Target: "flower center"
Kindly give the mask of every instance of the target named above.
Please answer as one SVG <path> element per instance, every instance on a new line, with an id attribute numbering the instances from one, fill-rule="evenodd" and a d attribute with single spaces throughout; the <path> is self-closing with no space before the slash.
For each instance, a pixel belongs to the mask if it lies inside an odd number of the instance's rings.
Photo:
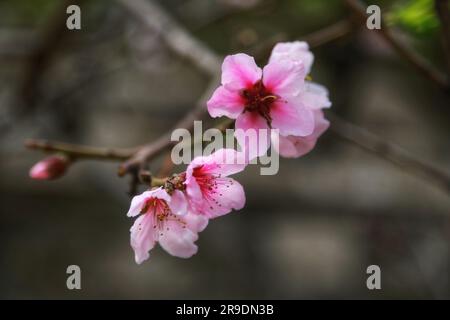
<path id="1" fill-rule="evenodd" d="M 217 187 L 216 177 L 217 178 L 221 176 L 219 175 L 215 176 L 210 174 L 204 173 L 203 168 L 204 170 L 203 165 L 200 166 L 193 169 L 193 175 L 195 178 L 203 193 L 207 192 L 214 192 L 214 191 Z"/>
<path id="2" fill-rule="evenodd" d="M 164 188 L 169 195 L 172 195 L 175 190 L 177 190 L 184 191 L 186 188 L 185 183 L 186 177 L 186 173 L 184 172 L 179 174 L 174 174 L 169 178 L 168 178 L 164 184 Z"/>
<path id="3" fill-rule="evenodd" d="M 141 213 L 146 214 L 151 214 L 154 220 L 153 224 L 153 228 L 159 230 L 161 237 L 164 233 L 164 231 L 169 231 L 169 227 L 164 224 L 169 221 L 174 221 L 180 225 L 184 228 L 186 228 L 186 222 L 179 217 L 173 213 L 165 200 L 155 198 L 151 198 L 146 201 L 144 206 L 141 211 Z M 141 226 L 138 227 L 141 228 Z"/>
<path id="4" fill-rule="evenodd" d="M 279 98 L 267 90 L 263 84 L 261 80 L 258 80 L 251 88 L 247 89 L 243 89 L 240 94 L 244 98 L 246 102 L 245 107 L 245 111 L 252 112 L 256 112 L 260 115 L 266 120 L 270 128 L 272 119 L 270 115 L 270 108 L 273 102 Z"/>

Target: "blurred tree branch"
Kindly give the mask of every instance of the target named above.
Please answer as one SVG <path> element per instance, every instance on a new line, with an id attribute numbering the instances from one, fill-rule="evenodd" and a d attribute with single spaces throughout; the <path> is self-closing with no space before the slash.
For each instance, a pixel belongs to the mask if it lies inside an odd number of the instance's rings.
<path id="1" fill-rule="evenodd" d="M 310 48 L 315 48 L 338 40 L 350 35 L 354 28 L 353 29 L 352 23 L 347 20 L 348 19 L 343 19 L 331 25 L 325 27 L 309 34 L 299 37 L 299 40 L 305 41 L 309 44 Z M 271 37 L 250 49 L 250 52 L 255 56 L 267 58 L 270 56 L 271 51 L 275 44 L 281 41 L 288 41 L 283 34 L 278 34 Z"/>
<path id="2" fill-rule="evenodd" d="M 122 5 L 134 16 L 150 28 L 157 31 L 169 48 L 179 55 L 188 59 L 200 69 L 212 77 L 210 84 L 198 102 L 195 108 L 176 124 L 173 128 L 183 128 L 192 129 L 193 121 L 202 118 L 207 114 L 205 106 L 206 101 L 218 84 L 221 58 L 193 37 L 170 17 L 164 10 L 154 3 L 142 0 L 116 0 Z M 450 190 L 450 178 L 448 174 L 429 165 L 417 159 L 399 147 L 367 131 L 332 114 L 331 119 L 333 133 L 347 141 L 357 145 L 368 151 L 401 167 L 410 173 L 423 178 L 428 182 L 438 186 L 448 194 Z M 148 162 L 172 146 L 174 142 L 170 141 L 171 131 L 168 131 L 156 140 L 145 145 L 130 149 L 117 149 L 80 146 L 49 142 L 29 141 L 26 145 L 32 148 L 47 151 L 64 152 L 77 158 L 124 161 L 119 168 L 119 175 L 131 174 L 131 194 L 135 193 L 139 182 L 139 173 L 148 166 Z M 448 83 L 442 79 L 442 75 L 429 67 L 422 58 L 396 41 L 386 28 L 381 33 L 386 40 L 432 81 L 446 87 Z M 330 27 L 303 38 L 314 42 L 314 46 L 322 45 L 336 39 L 340 38 L 350 32 L 349 25 L 343 21 Z M 362 18 L 366 19 L 365 11 L 359 2 L 354 0 L 346 0 L 350 7 Z"/>
<path id="3" fill-rule="evenodd" d="M 19 86 L 15 103 L 13 108 L 10 108 L 7 121 L 0 121 L 0 133 L 2 133 L 10 128 L 11 125 L 18 119 L 34 111 L 38 102 L 40 95 L 40 80 L 45 72 L 51 64 L 55 53 L 61 42 L 68 33 L 66 25 L 66 8 L 71 4 L 80 4 L 84 0 L 64 0 L 59 3 L 54 11 L 46 22 L 42 30 L 38 33 L 37 37 L 36 46 L 30 55 L 26 57 L 27 59 L 23 73 L 23 79 Z"/>
<path id="4" fill-rule="evenodd" d="M 433 66 L 424 58 L 406 46 L 395 37 L 389 27 L 383 22 L 382 23 L 381 29 L 374 29 L 373 31 L 385 40 L 401 57 L 407 61 L 422 75 L 430 80 L 436 85 L 448 93 L 450 93 L 450 86 L 448 78 Z M 367 18 L 366 7 L 360 0 L 343 0 L 346 5 L 359 23 L 365 26 Z"/>
<path id="5" fill-rule="evenodd" d="M 43 29 L 37 47 L 29 59 L 28 63 L 25 68 L 24 79 L 19 91 L 19 95 L 24 98 L 25 108 L 33 109 L 38 95 L 39 86 L 38 86 L 40 78 L 51 62 L 54 53 L 68 32 L 66 25 L 66 21 L 67 17 L 66 13 L 66 9 L 69 5 L 74 4 L 80 5 L 83 0 L 65 0 L 60 2 L 54 12 L 48 20 Z"/>
<path id="6" fill-rule="evenodd" d="M 107 148 L 105 147 L 93 147 L 81 145 L 71 144 L 63 142 L 51 141 L 39 139 L 30 139 L 25 142 L 25 146 L 30 149 L 40 150 L 46 152 L 57 153 L 61 152 L 67 154 L 72 160 L 83 159 L 106 160 L 111 160 L 122 161 L 127 159 L 135 153 L 136 149 Z"/>
<path id="7" fill-rule="evenodd" d="M 207 74 L 216 74 L 220 68 L 222 59 L 213 52 L 202 43 L 193 37 L 157 4 L 151 1 L 139 0 L 117 0 L 130 14 L 152 30 L 160 35 L 162 39 L 169 48 L 178 55 L 187 59 Z"/>
<path id="8" fill-rule="evenodd" d="M 447 76 L 450 80 L 450 15 L 449 0 L 435 0 L 435 6 L 438 17 L 440 21 L 442 34 L 441 36 L 446 59 L 447 67 Z"/>
<path id="9" fill-rule="evenodd" d="M 331 124 L 330 130 L 338 137 L 380 157 L 393 163 L 403 170 L 426 179 L 430 183 L 431 183 L 445 191 L 446 193 L 450 193 L 450 175 L 446 172 L 430 164 L 423 161 L 412 155 L 401 147 L 387 141 L 363 128 L 342 119 L 331 112 L 326 112 Z"/>

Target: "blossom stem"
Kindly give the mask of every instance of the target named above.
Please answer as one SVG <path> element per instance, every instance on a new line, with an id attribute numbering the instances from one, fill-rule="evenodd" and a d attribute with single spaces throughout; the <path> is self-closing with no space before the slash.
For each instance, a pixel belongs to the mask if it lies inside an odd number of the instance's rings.
<path id="1" fill-rule="evenodd" d="M 98 147 L 87 146 L 83 145 L 69 144 L 69 143 L 35 139 L 30 139 L 25 141 L 25 145 L 27 148 L 41 150 L 45 152 L 56 153 L 61 153 L 65 154 L 73 160 L 82 158 L 84 159 L 107 160 L 121 161 L 126 159 L 133 155 L 135 149 L 116 148 Z"/>
<path id="2" fill-rule="evenodd" d="M 167 177 L 163 178 L 152 177 L 151 183 L 151 187 L 157 187 L 164 186 L 164 185 L 168 178 Z"/>

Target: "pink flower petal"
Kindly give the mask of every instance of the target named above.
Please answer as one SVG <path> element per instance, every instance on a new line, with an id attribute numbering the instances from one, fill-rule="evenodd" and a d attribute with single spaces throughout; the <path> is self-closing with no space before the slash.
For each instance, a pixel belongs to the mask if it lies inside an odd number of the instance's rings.
<path id="1" fill-rule="evenodd" d="M 276 44 L 272 51 L 271 56 L 269 62 L 286 60 L 290 60 L 296 62 L 302 62 L 305 68 L 306 74 L 309 74 L 314 60 L 314 56 L 310 50 L 308 45 L 306 42 L 298 41 L 288 42 L 280 43 Z"/>
<path id="2" fill-rule="evenodd" d="M 320 137 L 329 127 L 330 126 L 330 122 L 325 118 L 324 113 L 322 110 L 318 110 L 314 111 L 315 124 L 315 128 L 313 133 L 310 138 L 314 138 L 316 139 Z"/>
<path id="3" fill-rule="evenodd" d="M 270 129 L 265 118 L 254 112 L 247 112 L 240 115 L 235 122 L 235 132 L 234 134 L 242 150 L 242 152 L 249 161 L 266 153 L 270 145 Z"/>
<path id="4" fill-rule="evenodd" d="M 198 249 L 194 242 L 198 239 L 198 235 L 190 230 L 189 228 L 183 226 L 176 222 L 171 221 L 167 221 L 163 234 L 159 236 L 159 243 L 163 249 L 172 255 L 182 258 L 188 258 L 192 256 L 196 253 Z"/>
<path id="5" fill-rule="evenodd" d="M 168 203 L 169 206 L 172 212 L 177 215 L 183 215 L 187 214 L 188 204 L 187 200 L 183 192 L 179 191 L 180 190 L 175 190 L 172 194 Z"/>
<path id="6" fill-rule="evenodd" d="M 149 258 L 149 251 L 154 247 L 157 236 L 154 231 L 153 225 L 153 221 L 151 216 L 147 214 L 138 217 L 135 221 L 133 225 L 130 230 L 131 234 L 130 242 L 133 249 L 135 253 L 135 260 L 137 264 L 141 264 L 141 263 Z"/>
<path id="7" fill-rule="evenodd" d="M 222 177 L 227 176 L 243 171 L 246 167 L 246 163 L 242 157 L 240 153 L 233 149 L 224 148 L 226 149 L 220 149 L 212 154 L 201 159 L 194 159 L 192 163 L 188 167 L 187 172 L 191 172 L 195 167 L 202 165 L 205 173 L 221 175 Z"/>
<path id="8" fill-rule="evenodd" d="M 128 217 L 132 217 L 136 216 L 140 214 L 143 206 L 144 206 L 145 200 L 149 198 L 151 195 L 151 191 L 147 191 L 139 195 L 133 197 L 129 210 L 127 214 Z"/>
<path id="9" fill-rule="evenodd" d="M 312 134 L 314 127 L 314 115 L 312 111 L 298 103 L 294 103 L 291 99 L 291 101 L 282 102 L 284 101 L 276 102 L 272 105 L 270 114 L 272 118 L 272 127 L 279 129 L 280 134 L 284 136 L 291 135 L 306 136 Z"/>
<path id="10" fill-rule="evenodd" d="M 217 178 L 216 180 L 217 186 L 212 193 L 208 194 L 200 201 L 194 201 L 193 206 L 195 211 L 201 214 L 205 215 L 209 218 L 215 218 L 229 213 L 233 210 L 241 210 L 245 204 L 245 193 L 241 184 L 235 180 L 227 177 L 228 178 Z"/>
<path id="11" fill-rule="evenodd" d="M 194 199 L 198 200 L 202 201 L 201 200 L 203 196 L 201 189 L 195 178 L 195 177 L 192 176 L 192 170 L 190 174 L 189 174 L 187 170 L 186 180 L 185 185 L 186 183 L 186 193 L 188 197 L 189 201 L 193 201 Z"/>
<path id="12" fill-rule="evenodd" d="M 139 215 L 147 199 L 151 198 L 152 197 L 156 198 L 163 199 L 169 202 L 170 201 L 170 197 L 167 193 L 166 191 L 161 188 L 160 188 L 149 191 L 146 191 L 141 194 L 134 197 L 133 196 L 129 210 L 127 214 L 128 217 L 133 217 Z"/>
<path id="13" fill-rule="evenodd" d="M 328 129 L 329 125 L 329 121 L 324 118 L 322 111 L 315 111 L 315 127 L 314 131 L 311 135 L 304 137 L 289 136 L 285 137 L 281 136 L 277 137 L 273 135 L 271 140 L 278 139 L 279 147 L 278 151 L 281 156 L 290 158 L 294 158 L 302 156 L 310 152 L 315 146 L 318 138 Z M 276 145 L 275 141 L 273 145 Z"/>
<path id="14" fill-rule="evenodd" d="M 263 70 L 263 83 L 267 90 L 271 92 L 275 95 L 279 96 L 283 99 L 287 99 L 291 96 L 296 96 L 301 92 L 305 76 L 306 76 L 304 67 L 302 63 L 293 63 L 290 61 L 283 61 L 274 61 L 265 66 Z"/>
<path id="15" fill-rule="evenodd" d="M 319 84 L 308 82 L 306 82 L 304 91 L 300 93 L 300 98 L 303 104 L 307 107 L 311 109 L 318 109 L 327 108 L 331 107 L 331 103 L 328 97 L 328 90 L 323 86 Z"/>
<path id="16" fill-rule="evenodd" d="M 188 167 L 186 171 L 186 179 L 185 183 L 186 187 L 186 193 L 189 200 L 191 209 L 195 212 L 201 214 L 198 209 L 205 203 L 205 199 L 208 195 L 204 192 L 211 192 L 211 194 L 215 192 L 215 186 L 209 185 L 210 184 L 216 184 L 219 178 L 221 178 L 243 171 L 247 163 L 240 153 L 237 152 L 233 149 L 221 149 L 208 156 L 195 158 Z M 198 184 L 197 178 L 201 178 L 202 187 Z"/>
<path id="17" fill-rule="evenodd" d="M 210 116 L 214 118 L 224 116 L 234 119 L 243 112 L 245 103 L 244 99 L 240 95 L 238 91 L 231 91 L 224 87 L 225 86 L 221 86 L 216 89 L 211 98 L 207 101 L 207 106 Z"/>
<path id="18" fill-rule="evenodd" d="M 208 220 L 205 216 L 189 212 L 186 216 L 183 217 L 186 223 L 187 223 L 187 227 L 194 232 L 200 232 L 204 230 L 208 224 Z"/>
<path id="19" fill-rule="evenodd" d="M 256 65 L 254 58 L 242 53 L 238 53 L 240 54 L 230 55 L 225 58 L 222 67 L 222 78 L 221 83 L 229 90 L 235 91 L 250 87 L 259 80 L 261 79 L 262 72 L 260 68 Z"/>

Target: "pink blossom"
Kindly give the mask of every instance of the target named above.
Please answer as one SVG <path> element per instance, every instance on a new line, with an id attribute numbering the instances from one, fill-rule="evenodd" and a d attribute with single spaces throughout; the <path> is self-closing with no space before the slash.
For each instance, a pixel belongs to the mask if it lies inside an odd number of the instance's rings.
<path id="1" fill-rule="evenodd" d="M 185 181 L 186 191 L 192 211 L 201 215 L 211 218 L 217 217 L 231 212 L 233 209 L 238 210 L 244 207 L 245 201 L 245 194 L 242 185 L 233 179 L 227 176 L 244 170 L 245 166 L 239 153 L 232 149 L 220 149 L 209 156 L 196 158 L 191 162 L 186 171 L 186 179 Z"/>
<path id="2" fill-rule="evenodd" d="M 319 137 L 328 129 L 329 125 L 329 121 L 324 118 L 323 111 L 319 110 L 315 110 L 314 114 L 315 116 L 315 127 L 314 132 L 310 135 L 305 137 L 289 136 L 285 137 L 281 136 L 272 135 L 272 140 L 275 145 L 277 145 L 274 141 L 278 139 L 278 149 L 279 154 L 284 157 L 292 158 L 296 158 L 304 155 L 310 152 L 314 148 Z"/>
<path id="3" fill-rule="evenodd" d="M 275 139 L 279 144 L 278 152 L 285 157 L 300 157 L 311 151 L 314 147 L 319 137 L 326 131 L 329 126 L 329 122 L 325 118 L 321 109 L 330 107 L 331 103 L 328 97 L 328 90 L 321 85 L 306 80 L 298 96 L 302 105 L 313 111 L 314 115 L 314 130 L 311 134 L 306 136 L 292 135 L 283 135 L 277 136 L 272 133 L 272 143 Z M 310 72 L 314 58 L 313 54 L 309 50 L 308 43 L 297 41 L 295 42 L 279 43 L 274 47 L 269 61 L 290 61 L 293 63 L 303 63 L 308 73 Z"/>
<path id="4" fill-rule="evenodd" d="M 32 179 L 41 180 L 50 180 L 55 179 L 60 177 L 64 174 L 70 163 L 69 159 L 64 156 L 54 155 L 46 158 L 40 161 L 33 166 L 30 170 L 29 175 Z"/>
<path id="5" fill-rule="evenodd" d="M 250 154 L 260 155 L 265 153 L 270 144 L 270 128 L 278 129 L 281 135 L 308 136 L 314 131 L 314 119 L 313 112 L 302 104 L 300 94 L 303 90 L 304 80 L 306 75 L 304 63 L 300 61 L 294 62 L 288 59 L 274 60 L 269 62 L 262 70 L 257 66 L 253 57 L 241 53 L 226 57 L 223 63 L 221 85 L 214 93 L 207 103 L 209 114 L 213 117 L 226 116 L 236 120 L 234 128 L 246 131 L 252 129 L 262 133 L 261 129 L 265 129 L 266 136 L 261 137 L 252 145 L 248 145 L 243 134 L 235 134 L 236 138 L 241 146 L 246 149 L 251 148 Z M 258 150 L 252 150 L 259 145 Z"/>
<path id="6" fill-rule="evenodd" d="M 131 234 L 131 245 L 134 250 L 136 263 L 140 264 L 149 258 L 149 252 L 155 245 L 157 241 L 165 251 L 174 256 L 185 258 L 189 258 L 197 252 L 197 247 L 194 242 L 198 239 L 198 232 L 201 232 L 207 225 L 208 219 L 202 216 L 194 214 L 188 211 L 188 207 L 186 199 L 184 195 L 181 191 L 175 190 L 171 196 L 162 187 L 151 191 L 147 191 L 133 198 L 127 216 L 132 217 L 138 216 L 130 230 Z"/>
<path id="7" fill-rule="evenodd" d="M 293 42 L 289 42 L 279 43 L 275 45 L 272 51 L 271 56 L 269 59 L 269 62 L 284 60 L 289 60 L 295 62 L 300 62 L 304 64 L 306 74 L 309 74 L 311 71 L 312 65 L 314 61 L 314 56 L 309 49 L 309 45 L 305 42 L 301 41 L 295 41 Z"/>

